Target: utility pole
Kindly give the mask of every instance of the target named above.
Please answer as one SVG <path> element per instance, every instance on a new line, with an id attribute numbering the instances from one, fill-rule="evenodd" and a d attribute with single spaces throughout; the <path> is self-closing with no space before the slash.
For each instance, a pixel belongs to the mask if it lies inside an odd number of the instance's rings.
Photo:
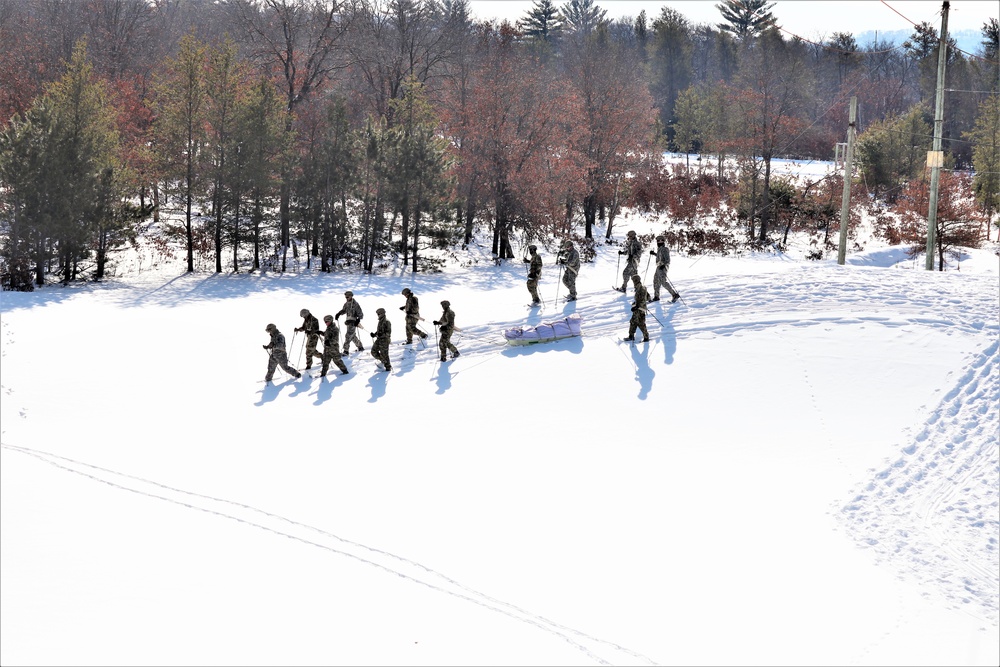
<path id="1" fill-rule="evenodd" d="M 846 249 L 849 218 L 849 210 L 851 183 L 853 172 L 853 166 L 854 144 L 856 132 L 857 104 L 857 97 L 852 95 L 850 103 L 849 121 L 844 172 L 843 181 L 844 179 L 840 223 L 840 228 L 838 258 L 838 265 L 844 265 L 846 260 Z"/>
<path id="2" fill-rule="evenodd" d="M 944 88 L 947 53 L 947 33 L 949 2 L 945 0 L 942 6 L 942 22 L 939 46 L 934 131 L 932 151 L 928 153 L 928 165 L 931 170 L 925 270 L 933 270 L 936 245 L 936 229 L 938 194 L 941 169 L 943 165 L 942 139 L 943 129 Z"/>

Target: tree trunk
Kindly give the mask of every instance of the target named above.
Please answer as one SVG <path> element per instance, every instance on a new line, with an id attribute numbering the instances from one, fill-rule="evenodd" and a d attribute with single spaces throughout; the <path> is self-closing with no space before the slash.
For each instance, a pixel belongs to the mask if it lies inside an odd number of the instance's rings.
<path id="1" fill-rule="evenodd" d="M 215 208 L 215 247 L 216 273 L 222 273 L 222 262 L 221 258 L 222 252 L 222 236 L 223 220 L 222 207 L 217 187 L 214 204 Z"/>
<path id="2" fill-rule="evenodd" d="M 585 219 L 585 237 L 589 239 L 593 237 L 592 232 L 593 228 L 596 223 L 597 213 L 598 208 L 596 200 L 596 196 L 592 193 L 585 197 L 583 201 L 583 211 Z"/>
<path id="3" fill-rule="evenodd" d="M 770 154 L 764 157 L 764 163 L 765 169 L 762 195 L 763 199 L 762 203 L 759 241 L 761 245 L 767 243 L 767 234 L 769 230 L 769 222 L 773 213 L 770 200 L 770 184 L 771 162 Z"/>

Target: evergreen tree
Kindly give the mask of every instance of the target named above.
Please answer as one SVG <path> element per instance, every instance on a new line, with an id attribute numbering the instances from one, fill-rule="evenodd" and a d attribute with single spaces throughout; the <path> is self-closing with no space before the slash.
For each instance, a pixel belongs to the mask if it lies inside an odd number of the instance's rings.
<path id="1" fill-rule="evenodd" d="M 265 76 L 260 76 L 249 91 L 245 101 L 238 108 L 234 140 L 238 152 L 231 155 L 234 218 L 237 227 L 234 240 L 234 270 L 237 263 L 236 246 L 241 236 L 238 227 L 243 198 L 247 199 L 251 227 L 249 235 L 253 245 L 253 271 L 261 268 L 260 256 L 267 218 L 271 211 L 281 183 L 279 173 L 289 151 L 289 136 L 285 130 L 285 110 L 283 102 L 272 82 Z"/>
<path id="2" fill-rule="evenodd" d="M 396 124 L 388 133 L 388 167 L 392 176 L 388 183 L 393 202 L 402 215 L 401 239 L 404 266 L 409 259 L 411 225 L 412 221 L 412 269 L 415 273 L 418 267 L 417 254 L 421 217 L 421 212 L 429 209 L 431 204 L 444 189 L 446 143 L 435 132 L 437 122 L 422 85 L 415 77 L 405 80 L 402 98 L 392 102 Z"/>
<path id="3" fill-rule="evenodd" d="M 994 96 L 983 101 L 980 106 L 974 129 L 964 137 L 974 143 L 973 153 L 974 175 L 973 188 L 977 202 L 981 205 L 991 221 L 1000 210 L 1000 99 Z"/>
<path id="4" fill-rule="evenodd" d="M 925 107 L 915 106 L 907 113 L 870 126 L 858 139 L 856 157 L 857 163 L 864 174 L 866 184 L 875 193 L 884 196 L 890 201 L 895 201 L 903 184 L 918 176 L 924 168 L 926 153 L 931 147 L 932 127 L 924 118 L 928 112 Z"/>
<path id="5" fill-rule="evenodd" d="M 319 169 L 321 199 L 323 208 L 323 224 L 321 234 L 321 270 L 326 272 L 331 270 L 339 255 L 339 248 L 346 244 L 348 237 L 348 194 L 354 188 L 357 178 L 357 158 L 353 150 L 353 138 L 349 122 L 346 100 L 339 98 L 328 103 L 326 120 L 321 146 Z"/>
<path id="6" fill-rule="evenodd" d="M 726 22 L 718 24 L 719 29 L 732 34 L 740 39 L 755 37 L 776 24 L 776 19 L 770 11 L 776 3 L 765 0 L 724 0 L 721 4 L 715 5 Z"/>
<path id="7" fill-rule="evenodd" d="M 30 290 L 32 280 L 39 285 L 43 284 L 58 208 L 52 195 L 58 193 L 57 173 L 53 167 L 52 148 L 48 141 L 54 123 L 50 100 L 42 95 L 35 101 L 22 117 L 13 117 L 0 133 L 0 205 L 7 228 L 2 250 L 5 267 L 4 288 Z M 34 272 L 33 279 L 25 273 Z"/>
<path id="8" fill-rule="evenodd" d="M 533 6 L 528 10 L 523 18 L 519 20 L 517 25 L 527 38 L 551 44 L 555 42 L 563 26 L 563 18 L 553 0 L 534 0 Z"/>
<path id="9" fill-rule="evenodd" d="M 679 93 L 690 86 L 692 75 L 692 51 L 691 26 L 684 16 L 672 8 L 664 7 L 659 15 L 652 23 L 650 70 L 652 81 L 650 88 L 659 109 L 661 123 L 667 130 L 668 142 L 673 140 L 673 127 L 676 120 L 675 107 Z"/>
<path id="10" fill-rule="evenodd" d="M 64 76 L 51 84 L 22 119 L 14 121 L 6 127 L 0 139 L 0 190 L 11 213 L 12 225 L 4 249 L 7 260 L 20 265 L 29 255 L 34 266 L 36 284 L 43 284 L 48 260 L 56 256 L 65 283 L 77 277 L 79 260 L 88 256 L 91 250 L 97 250 L 97 280 L 103 277 L 107 251 L 129 236 L 128 222 L 133 219 L 124 203 L 123 187 L 124 177 L 114 108 L 110 104 L 106 88 L 96 77 L 86 55 L 86 44 L 82 41 L 76 45 Z"/>
<path id="11" fill-rule="evenodd" d="M 235 125 L 238 105 L 246 95 L 249 77 L 248 67 L 238 59 L 236 44 L 228 39 L 218 47 L 208 49 L 207 55 L 206 94 L 206 119 L 209 129 L 208 156 L 211 163 L 212 203 L 214 222 L 214 243 L 216 272 L 221 274 L 224 221 L 224 215 L 230 203 L 226 193 L 234 185 L 228 180 L 231 173 L 228 162 L 232 153 L 236 150 L 236 140 Z"/>
<path id="12" fill-rule="evenodd" d="M 594 0 L 569 0 L 559 9 L 565 32 L 579 36 L 589 36 L 601 26 L 609 23 L 606 17 L 607 11 L 595 4 Z"/>
<path id="13" fill-rule="evenodd" d="M 178 55 L 167 60 L 164 75 L 158 79 L 156 101 L 158 111 L 155 127 L 164 174 L 177 189 L 184 202 L 187 263 L 187 272 L 194 272 L 193 202 L 202 189 L 205 131 L 205 119 L 207 96 L 205 77 L 208 49 L 191 34 L 182 38 Z"/>
<path id="14" fill-rule="evenodd" d="M 996 18 L 990 18 L 982 27 L 982 31 L 983 39 L 981 43 L 983 48 L 983 55 L 984 59 L 992 61 L 1000 69 L 1000 64 L 996 64 L 1000 56 L 1000 21 Z"/>

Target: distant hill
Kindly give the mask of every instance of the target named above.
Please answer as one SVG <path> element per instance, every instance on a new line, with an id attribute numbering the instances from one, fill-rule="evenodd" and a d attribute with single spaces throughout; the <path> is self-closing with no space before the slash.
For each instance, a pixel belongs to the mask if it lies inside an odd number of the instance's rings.
<path id="1" fill-rule="evenodd" d="M 876 41 L 887 42 L 897 45 L 901 44 L 913 34 L 913 30 L 902 29 L 890 31 L 867 31 L 859 33 L 854 36 L 859 47 L 864 47 Z M 949 33 L 949 37 L 954 39 L 960 49 L 966 53 L 977 54 L 982 50 L 981 43 L 983 39 L 981 31 L 977 30 L 967 29 Z M 939 33 L 939 28 L 936 28 L 936 33 Z"/>

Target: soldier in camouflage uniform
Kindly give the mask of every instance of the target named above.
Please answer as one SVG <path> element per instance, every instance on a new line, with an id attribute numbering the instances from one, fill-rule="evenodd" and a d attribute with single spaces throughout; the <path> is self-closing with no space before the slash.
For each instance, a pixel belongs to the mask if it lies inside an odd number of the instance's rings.
<path id="1" fill-rule="evenodd" d="M 352 341 L 359 352 L 364 350 L 360 339 L 357 335 L 356 330 L 360 324 L 363 314 L 361 307 L 353 298 L 353 291 L 345 291 L 345 303 L 342 309 L 335 315 L 335 319 L 339 319 L 340 315 L 346 315 L 343 354 L 346 357 L 349 353 L 349 348 Z"/>
<path id="2" fill-rule="evenodd" d="M 566 301 L 575 301 L 577 298 L 576 281 L 580 268 L 580 256 L 572 241 L 566 239 L 563 243 L 557 263 L 565 267 L 563 274 L 562 281 L 568 291 Z"/>
<path id="3" fill-rule="evenodd" d="M 306 357 L 306 365 L 305 367 L 308 371 L 312 366 L 312 361 L 313 357 L 321 359 L 324 357 L 316 349 L 319 340 L 320 332 L 319 322 L 317 318 L 311 314 L 308 309 L 302 309 L 299 314 L 304 320 L 302 326 L 294 329 L 297 332 L 301 331 L 305 333 L 306 337 L 305 349 Z"/>
<path id="4" fill-rule="evenodd" d="M 382 363 L 385 371 L 392 371 L 388 353 L 391 337 L 391 324 L 385 315 L 385 309 L 379 308 L 375 311 L 378 318 L 377 330 L 371 334 L 373 340 L 373 344 L 371 352 L 372 356 Z"/>
<path id="5" fill-rule="evenodd" d="M 619 251 L 618 255 L 626 255 L 626 266 L 623 272 L 623 283 L 621 287 L 616 290 L 624 293 L 627 287 L 629 278 L 637 274 L 639 258 L 642 250 L 642 243 L 638 240 L 635 231 L 628 231 L 627 238 L 624 249 Z"/>
<path id="6" fill-rule="evenodd" d="M 637 328 L 643 333 L 643 342 L 647 342 L 649 339 L 648 331 L 646 325 L 646 312 L 649 295 L 645 287 L 642 285 L 640 276 L 636 273 L 632 278 L 634 289 L 634 303 L 631 309 L 632 313 L 629 323 L 629 335 L 623 340 L 630 341 L 635 341 L 634 335 Z"/>
<path id="7" fill-rule="evenodd" d="M 405 318 L 406 344 L 412 344 L 415 335 L 423 339 L 427 337 L 427 334 L 417 328 L 417 323 L 420 319 L 419 310 L 419 303 L 417 298 L 409 288 L 404 288 L 401 293 L 406 299 L 405 305 L 399 308 L 404 312 Z"/>
<path id="8" fill-rule="evenodd" d="M 331 315 L 327 315 L 322 319 L 326 325 L 326 329 L 324 333 L 321 376 L 325 376 L 327 373 L 331 364 L 335 365 L 345 376 L 349 372 L 342 359 L 340 344 L 340 333 L 335 318 Z"/>
<path id="9" fill-rule="evenodd" d="M 669 249 L 665 244 L 665 238 L 661 236 L 656 237 L 657 247 L 657 251 L 650 251 L 650 254 L 656 258 L 656 267 L 653 284 L 654 290 L 654 296 L 651 301 L 660 301 L 660 290 L 665 287 L 672 294 L 672 299 L 671 303 L 676 302 L 681 296 L 677 293 L 667 279 L 667 273 L 670 263 L 670 256 Z"/>
<path id="10" fill-rule="evenodd" d="M 541 277 L 542 267 L 542 258 L 537 254 L 537 245 L 529 245 L 528 250 L 531 256 L 530 259 L 525 257 L 524 262 L 529 264 L 526 284 L 529 292 L 532 297 L 532 305 L 537 305 L 541 303 L 538 291 L 538 285 Z"/>
<path id="11" fill-rule="evenodd" d="M 452 351 L 452 359 L 460 356 L 458 349 L 451 342 L 451 337 L 455 329 L 455 313 L 450 308 L 450 302 L 446 300 L 441 302 L 443 310 L 439 320 L 435 320 L 433 324 L 440 327 L 440 334 L 439 347 L 441 355 L 440 360 L 443 362 L 447 360 L 446 355 L 447 351 Z"/>
<path id="12" fill-rule="evenodd" d="M 288 365 L 285 339 L 283 335 L 272 322 L 266 326 L 265 330 L 270 336 L 270 344 L 261 346 L 269 352 L 269 358 L 267 370 L 265 378 L 265 382 L 271 382 L 276 367 L 280 366 L 288 374 L 296 378 L 301 378 L 301 373 Z"/>

